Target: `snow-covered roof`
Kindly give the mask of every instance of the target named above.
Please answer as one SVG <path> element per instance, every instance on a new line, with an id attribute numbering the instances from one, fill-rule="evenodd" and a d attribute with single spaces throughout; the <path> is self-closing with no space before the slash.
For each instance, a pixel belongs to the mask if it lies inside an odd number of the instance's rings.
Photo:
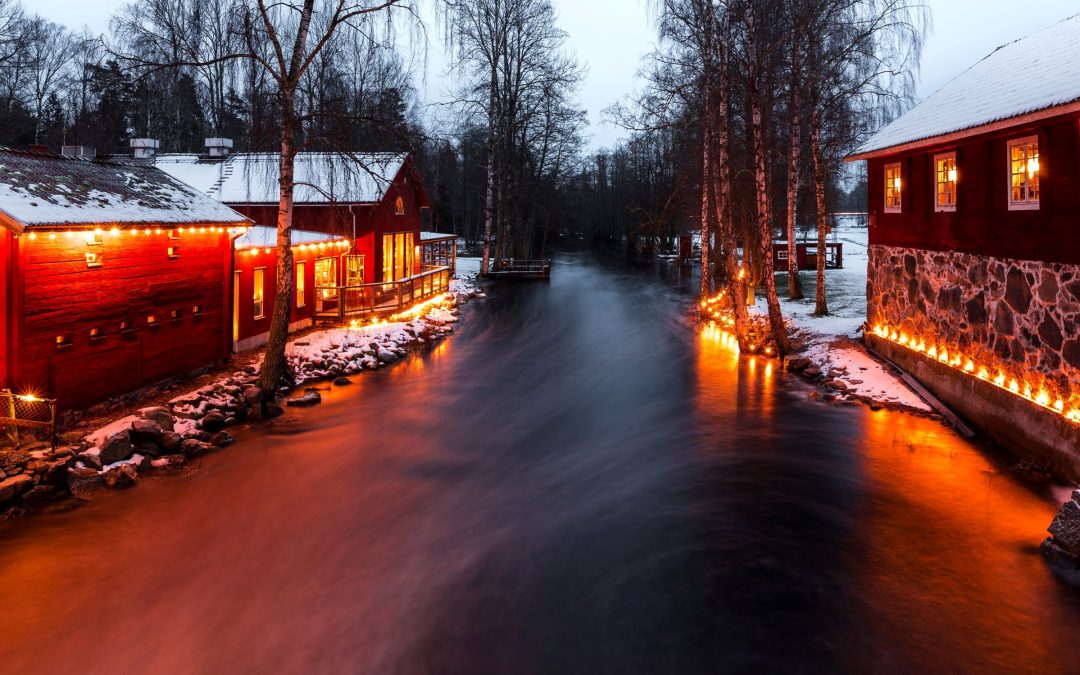
<path id="1" fill-rule="evenodd" d="M 858 158 L 892 148 L 934 138 L 1080 101 L 1080 15 L 1076 15 L 1044 30 L 1001 47 L 952 80 L 924 101 L 879 131 L 857 150 L 853 158 Z"/>
<path id="2" fill-rule="evenodd" d="M 456 239 L 459 235 L 443 233 L 420 231 L 420 241 L 428 241 L 452 239 Z"/>
<path id="3" fill-rule="evenodd" d="M 276 246 L 277 238 L 277 231 L 275 227 L 261 226 L 252 226 L 247 232 L 236 238 L 234 247 L 238 250 L 252 248 L 268 248 Z M 295 246 L 306 244 L 314 244 L 333 241 L 344 240 L 342 236 L 319 232 L 293 229 L 291 233 L 291 244 Z"/>
<path id="4" fill-rule="evenodd" d="M 299 204 L 325 204 L 329 203 L 362 204 L 380 202 L 385 192 L 402 168 L 407 158 L 406 153 L 326 153 L 306 152 L 296 155 L 294 169 L 294 203 Z M 238 153 L 222 159 L 208 158 L 193 154 L 163 154 L 154 159 L 157 167 L 211 197 L 227 204 L 276 204 L 279 200 L 280 155 L 276 153 Z"/>
<path id="5" fill-rule="evenodd" d="M 249 220 L 228 207 L 154 167 L 109 161 L 89 160 L 0 148 L 0 209 L 15 226 L 79 225 L 98 224 L 188 224 L 192 223 L 247 224 Z"/>

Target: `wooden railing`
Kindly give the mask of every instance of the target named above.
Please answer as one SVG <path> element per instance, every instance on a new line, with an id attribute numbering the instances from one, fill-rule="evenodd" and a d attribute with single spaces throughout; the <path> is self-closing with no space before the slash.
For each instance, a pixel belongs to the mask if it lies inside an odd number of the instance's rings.
<path id="1" fill-rule="evenodd" d="M 435 267 L 426 269 L 416 276 L 392 282 L 346 286 L 316 286 L 316 319 L 343 319 L 400 312 L 417 303 L 448 291 L 451 273 L 449 267 Z"/>
<path id="2" fill-rule="evenodd" d="M 533 278 L 546 279 L 550 277 L 551 269 L 551 259 L 530 260 L 508 259 L 499 259 L 492 261 L 492 270 L 483 276 L 493 278 Z"/>

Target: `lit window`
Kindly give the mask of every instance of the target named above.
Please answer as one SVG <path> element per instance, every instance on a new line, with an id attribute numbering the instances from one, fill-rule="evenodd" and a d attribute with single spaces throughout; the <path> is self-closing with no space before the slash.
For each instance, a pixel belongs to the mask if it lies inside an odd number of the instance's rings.
<path id="1" fill-rule="evenodd" d="M 399 195 L 395 202 L 395 207 L 396 215 L 405 215 L 405 207 L 403 199 Z"/>
<path id="2" fill-rule="evenodd" d="M 323 299 L 337 298 L 337 275 L 336 266 L 337 260 L 333 258 L 323 258 L 315 261 L 315 273 L 316 293 Z"/>
<path id="3" fill-rule="evenodd" d="M 57 349 L 63 349 L 71 347 L 73 344 L 73 335 L 69 333 L 65 333 L 56 336 L 55 341 Z"/>
<path id="4" fill-rule="evenodd" d="M 957 203 L 957 190 L 958 176 L 956 152 L 935 156 L 935 211 L 955 211 Z"/>
<path id="5" fill-rule="evenodd" d="M 86 252 L 85 255 L 86 264 L 88 268 L 98 268 L 102 267 L 102 259 L 99 253 L 95 252 Z"/>
<path id="6" fill-rule="evenodd" d="M 296 282 L 295 286 L 296 294 L 296 305 L 299 309 L 306 305 L 306 261 L 299 261 L 296 265 Z"/>
<path id="7" fill-rule="evenodd" d="M 159 322 L 156 315 L 148 315 L 147 322 L 148 326 L 153 327 L 157 326 Z"/>
<path id="8" fill-rule="evenodd" d="M 259 319 L 264 318 L 265 280 L 265 268 L 258 268 L 254 270 L 253 310 L 255 319 Z"/>
<path id="9" fill-rule="evenodd" d="M 120 322 L 119 329 L 121 334 L 129 334 L 134 331 L 134 329 L 130 320 L 124 320 Z"/>
<path id="10" fill-rule="evenodd" d="M 902 184 L 901 175 L 901 163 L 893 163 L 885 166 L 885 197 L 884 208 L 885 212 L 897 213 L 901 212 L 901 188 Z"/>
<path id="11" fill-rule="evenodd" d="M 203 310 L 201 305 L 195 304 L 192 308 L 192 316 L 198 316 L 202 315 Z"/>
<path id="12" fill-rule="evenodd" d="M 180 250 L 179 246 L 170 246 L 167 250 L 169 260 L 170 259 L 178 259 L 180 256 Z"/>
<path id="13" fill-rule="evenodd" d="M 183 316 L 182 310 L 178 309 L 173 309 L 170 314 L 170 319 L 175 322 L 181 320 Z"/>
<path id="14" fill-rule="evenodd" d="M 1034 136 L 1013 141 L 1008 144 L 1010 173 L 1009 196 L 1009 209 L 1014 210 L 1035 209 L 1039 208 L 1040 192 L 1040 164 L 1038 138 Z"/>

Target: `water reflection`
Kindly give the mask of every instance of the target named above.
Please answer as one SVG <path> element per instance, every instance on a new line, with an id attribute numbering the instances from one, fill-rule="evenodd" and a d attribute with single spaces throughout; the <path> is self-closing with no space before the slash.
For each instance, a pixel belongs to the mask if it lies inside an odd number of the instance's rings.
<path id="1" fill-rule="evenodd" d="M 740 358 L 684 323 L 692 281 L 675 270 L 666 278 L 579 255 L 559 257 L 551 285 L 508 286 L 467 312 L 458 337 L 326 395 L 324 406 L 285 417 L 269 432 L 245 432 L 239 446 L 204 460 L 198 473 L 104 496 L 76 513 L 0 525 L 0 644 L 5 672 L 370 672 L 374 673 L 1071 672 L 1080 658 L 1080 609 L 1075 592 L 1056 583 L 1034 551 L 1056 507 L 1047 487 L 1022 484 L 944 426 L 922 418 L 813 403 L 807 387 L 766 359 Z"/>

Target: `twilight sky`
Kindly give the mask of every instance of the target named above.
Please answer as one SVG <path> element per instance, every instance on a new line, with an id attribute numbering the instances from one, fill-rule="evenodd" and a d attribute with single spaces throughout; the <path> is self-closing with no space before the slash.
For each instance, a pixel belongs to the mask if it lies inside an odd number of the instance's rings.
<path id="1" fill-rule="evenodd" d="M 640 58 L 652 48 L 655 38 L 646 0 L 552 0 L 559 14 L 559 25 L 570 34 L 570 47 L 589 70 L 581 95 L 582 105 L 588 110 L 592 125 L 589 131 L 591 148 L 610 146 L 624 134 L 621 130 L 602 122 L 601 110 L 635 89 Z M 1000 45 L 1041 29 L 1080 11 L 1080 0 L 1028 0 L 1018 12 L 1016 0 L 927 0 L 933 11 L 933 31 L 927 41 L 921 73 L 920 96 L 925 97 Z M 95 32 L 105 31 L 110 14 L 125 0 L 23 0 L 29 10 L 75 29 L 86 27 Z M 429 49 L 429 72 L 425 82 L 417 82 L 425 98 L 438 99 L 447 91 L 448 81 L 444 76 L 442 45 L 433 27 Z"/>

